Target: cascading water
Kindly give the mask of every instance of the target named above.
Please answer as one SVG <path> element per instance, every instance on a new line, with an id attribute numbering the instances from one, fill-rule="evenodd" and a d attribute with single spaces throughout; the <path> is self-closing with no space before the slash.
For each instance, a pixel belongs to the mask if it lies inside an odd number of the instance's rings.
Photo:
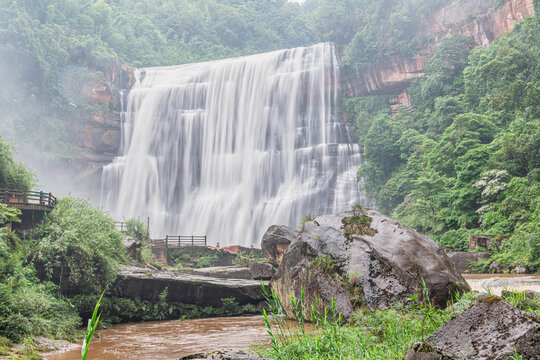
<path id="1" fill-rule="evenodd" d="M 257 245 L 269 224 L 285 224 L 296 227 L 304 215 L 337 212 L 351 207 L 351 203 L 361 200 L 355 173 L 361 163 L 359 147 L 349 135 L 351 130 L 336 117 L 339 81 L 339 68 L 332 44 L 319 44 L 314 46 L 225 60 L 172 67 L 142 69 L 137 71 L 137 81 L 128 96 L 123 130 L 121 155 L 104 168 L 102 186 L 104 204 L 117 218 L 150 217 L 152 236 L 177 235 L 207 235 L 210 243 L 250 245 Z"/>

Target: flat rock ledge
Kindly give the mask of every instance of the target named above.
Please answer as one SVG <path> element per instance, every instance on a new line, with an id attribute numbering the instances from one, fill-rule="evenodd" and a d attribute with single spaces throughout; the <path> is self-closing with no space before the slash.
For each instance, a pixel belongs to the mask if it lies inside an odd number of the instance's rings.
<path id="1" fill-rule="evenodd" d="M 121 297 L 138 298 L 151 301 L 159 299 L 159 295 L 166 289 L 168 293 L 167 301 L 206 306 L 222 306 L 222 298 L 233 297 L 239 305 L 252 304 L 257 305 L 265 301 L 264 295 L 260 281 L 240 279 L 222 279 L 204 276 L 191 275 L 173 271 L 158 271 L 145 268 L 133 267 L 122 267 L 118 272 L 118 277 L 115 287 L 116 294 Z"/>
<path id="2" fill-rule="evenodd" d="M 487 360 L 499 360 L 514 359 L 514 353 L 520 355 L 522 359 L 533 360 L 540 360 L 540 317 L 517 309 L 502 299 L 496 296 L 490 296 L 479 300 L 468 309 L 447 322 L 424 342 L 415 344 L 405 356 L 404 360 L 451 360 L 464 359 Z"/>
<path id="3" fill-rule="evenodd" d="M 224 279 L 245 279 L 247 280 L 252 279 L 252 274 L 249 268 L 244 267 L 224 266 L 218 267 L 213 267 L 194 269 L 189 271 L 194 275 Z"/>
<path id="4" fill-rule="evenodd" d="M 180 360 L 273 360 L 248 353 L 243 351 L 233 350 L 225 350 L 223 351 L 216 351 L 208 353 L 200 353 L 186 356 L 179 359 Z"/>

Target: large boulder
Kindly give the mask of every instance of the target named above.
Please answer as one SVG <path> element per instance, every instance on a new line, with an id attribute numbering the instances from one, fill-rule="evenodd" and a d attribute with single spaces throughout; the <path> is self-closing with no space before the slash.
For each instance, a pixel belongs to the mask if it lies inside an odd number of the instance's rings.
<path id="1" fill-rule="evenodd" d="M 482 260 L 489 259 L 491 253 L 487 252 L 451 252 L 447 254 L 449 258 L 453 263 L 455 265 L 456 269 L 459 273 L 463 273 L 467 272 L 470 268 L 470 264 Z"/>
<path id="2" fill-rule="evenodd" d="M 272 359 L 265 358 L 242 351 L 234 350 L 227 350 L 223 351 L 216 351 L 209 353 L 200 353 L 187 356 L 181 358 L 178 360 L 270 360 Z"/>
<path id="3" fill-rule="evenodd" d="M 278 225 L 273 225 L 267 230 L 263 237 L 261 245 L 265 255 L 269 260 L 270 263 L 277 266 L 280 263 L 283 256 L 291 242 L 295 239 L 299 232 L 286 226 Z"/>
<path id="4" fill-rule="evenodd" d="M 252 278 L 256 280 L 270 280 L 273 276 L 275 273 L 275 268 L 269 263 L 263 263 L 256 261 L 250 261 L 249 263 L 249 267 L 251 274 Z"/>
<path id="5" fill-rule="evenodd" d="M 390 307 L 396 302 L 406 305 L 415 294 L 422 296 L 424 283 L 433 304 L 444 308 L 454 292 L 463 292 L 471 290 L 465 280 L 457 271 L 443 250 L 431 239 L 409 228 L 403 224 L 374 211 L 370 210 L 320 216 L 304 225 L 302 230 L 288 248 L 272 281 L 271 286 L 283 301 L 284 308 L 288 316 L 293 316 L 292 306 L 288 300 L 292 293 L 299 299 L 303 288 L 305 293 L 305 308 L 309 310 L 314 305 L 328 306 L 333 299 L 337 310 L 347 320 L 357 306 L 367 306 L 372 309 L 382 309 Z"/>
<path id="6" fill-rule="evenodd" d="M 465 311 L 449 321 L 433 334 L 425 342 L 415 344 L 406 355 L 405 360 L 441 359 L 450 360 L 458 359 L 497 360 L 513 359 L 516 352 L 523 359 L 540 359 L 540 318 L 533 314 L 524 312 L 515 308 L 501 298 L 493 296 L 478 301 Z"/>

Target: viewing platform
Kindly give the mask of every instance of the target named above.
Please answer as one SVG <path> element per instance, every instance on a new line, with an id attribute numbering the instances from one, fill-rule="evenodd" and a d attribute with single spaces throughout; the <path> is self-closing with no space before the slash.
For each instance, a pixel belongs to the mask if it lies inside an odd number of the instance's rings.
<path id="1" fill-rule="evenodd" d="M 9 207 L 16 208 L 21 211 L 21 215 L 19 215 L 20 222 L 7 223 L 9 230 L 13 230 L 25 232 L 30 230 L 37 224 L 43 220 L 45 214 L 53 210 L 57 203 L 57 198 L 50 193 L 32 190 L 26 191 L 0 188 L 0 202 L 5 204 Z"/>
<path id="2" fill-rule="evenodd" d="M 41 191 L 27 191 L 13 190 L 2 188 L 0 188 L 0 202 L 12 207 L 22 210 L 50 211 L 55 207 L 57 200 L 52 194 Z"/>

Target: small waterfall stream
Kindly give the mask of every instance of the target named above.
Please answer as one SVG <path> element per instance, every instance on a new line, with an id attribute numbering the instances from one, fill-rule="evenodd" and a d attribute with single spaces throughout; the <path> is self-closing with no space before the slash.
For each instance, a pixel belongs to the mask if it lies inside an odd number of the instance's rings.
<path id="1" fill-rule="evenodd" d="M 268 226 L 274 224 L 285 224 L 296 227 L 304 215 L 336 212 L 349 208 L 353 202 L 362 201 L 355 173 L 361 163 L 360 150 L 353 136 L 354 130 L 338 119 L 339 66 L 333 46 L 329 44 L 319 44 L 314 46 L 280 51 L 232 59 L 171 67 L 138 69 L 136 83 L 128 95 L 123 128 L 121 155 L 104 168 L 102 183 L 103 204 L 117 219 L 150 216 L 152 236 L 177 235 L 207 235 L 210 243 L 250 245 L 257 245 Z"/>

